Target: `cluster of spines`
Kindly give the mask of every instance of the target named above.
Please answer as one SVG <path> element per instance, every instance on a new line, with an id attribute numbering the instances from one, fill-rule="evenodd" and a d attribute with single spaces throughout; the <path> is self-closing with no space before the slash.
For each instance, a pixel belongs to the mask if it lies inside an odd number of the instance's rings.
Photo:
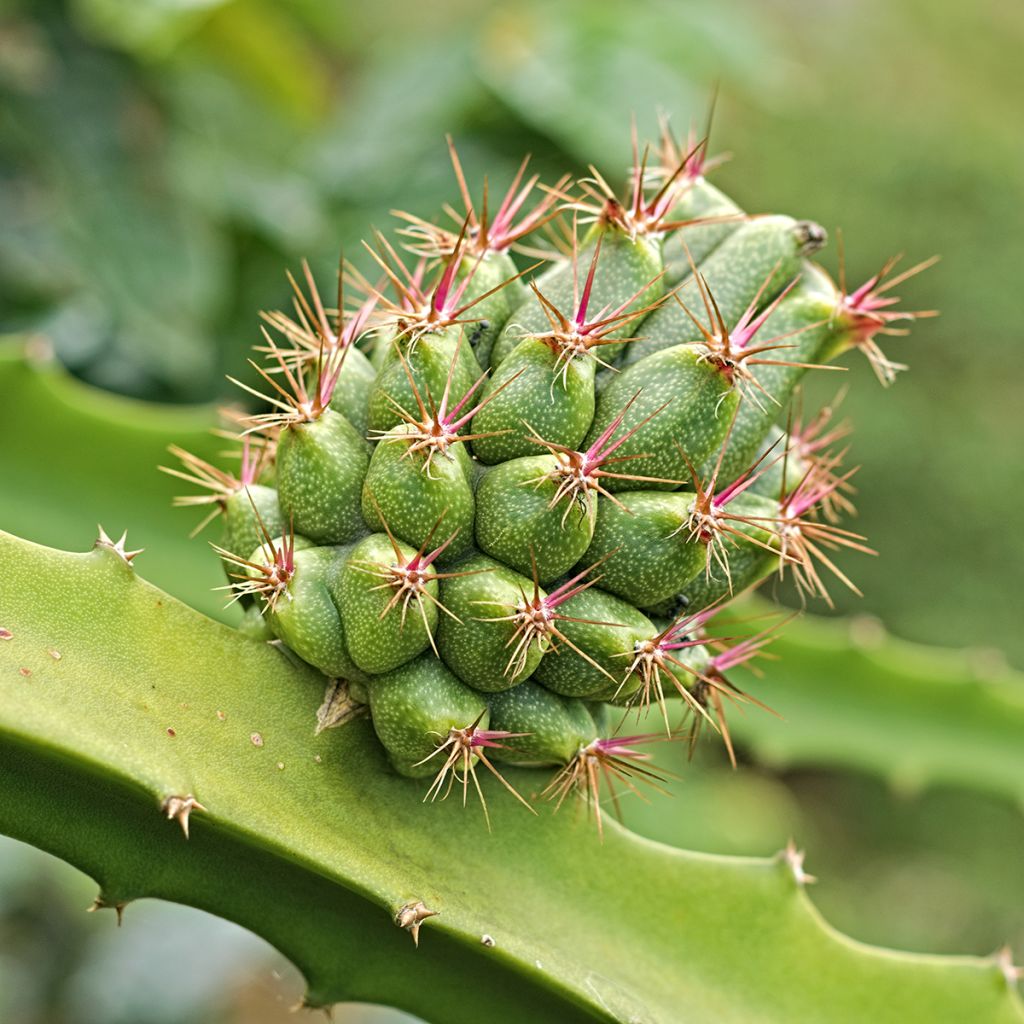
<path id="1" fill-rule="evenodd" d="M 761 653 L 774 631 L 739 637 L 709 635 L 708 625 L 730 601 L 774 574 L 791 574 L 801 594 L 830 600 L 823 569 L 853 589 L 836 550 L 868 551 L 863 538 L 838 524 L 852 509 L 843 427 L 830 428 L 827 411 L 805 423 L 786 412 L 804 374 L 854 347 L 866 353 L 884 384 L 896 371 L 876 342 L 922 314 L 899 311 L 890 289 L 928 264 L 894 276 L 895 260 L 852 292 L 806 259 L 826 238 L 818 226 L 779 216 L 748 215 L 707 182 L 707 137 L 680 144 L 663 124 L 659 151 L 635 148 L 627 196 L 620 199 L 597 170 L 575 186 L 566 178 L 545 189 L 524 161 L 493 214 L 486 184 L 477 207 L 454 146 L 449 143 L 462 210 L 446 206 L 447 225 L 404 214 L 398 242 L 378 232 L 368 251 L 381 278 L 377 284 L 343 261 L 333 309 L 325 305 L 305 262 L 301 282 L 290 276 L 293 311 L 264 313 L 257 386 L 235 381 L 268 407 L 241 422 L 242 467 L 233 475 L 174 448 L 184 468 L 167 470 L 206 491 L 178 501 L 224 513 L 225 535 L 218 551 L 253 634 L 277 639 L 329 676 L 344 679 L 363 702 L 396 770 L 431 779 L 427 799 L 447 796 L 458 781 L 465 800 L 478 763 L 501 779 L 500 764 L 553 765 L 557 774 L 543 793 L 560 805 L 570 791 L 587 795 L 600 820 L 599 789 L 659 782 L 641 745 L 657 737 L 695 742 L 704 725 L 720 733 L 733 760 L 726 705 L 755 700 L 727 677 Z M 659 708 L 666 731 L 621 736 L 628 716 L 642 717 Z M 558 253 L 535 244 L 540 232 L 569 239 Z M 511 254 L 548 257 L 522 271 Z M 671 716 L 668 701 L 677 697 L 686 715 Z"/>

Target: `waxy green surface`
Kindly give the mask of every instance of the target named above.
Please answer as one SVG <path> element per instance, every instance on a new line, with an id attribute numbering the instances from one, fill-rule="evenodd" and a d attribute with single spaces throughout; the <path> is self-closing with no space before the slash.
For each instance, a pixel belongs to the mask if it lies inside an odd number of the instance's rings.
<path id="1" fill-rule="evenodd" d="M 691 261 L 698 266 L 744 223 L 743 212 L 737 204 L 702 176 L 693 180 L 669 214 L 669 221 L 679 221 L 709 218 L 709 222 L 680 228 L 668 234 L 664 242 L 663 253 L 667 286 L 674 286 L 688 277 L 692 271 Z"/>
<path id="2" fill-rule="evenodd" d="M 444 767 L 447 751 L 439 749 L 448 738 L 450 730 L 476 726 L 485 730 L 489 723 L 487 705 L 483 696 L 460 681 L 432 654 L 428 653 L 372 680 L 368 686 L 368 690 L 373 727 L 395 769 L 403 775 L 413 778 L 424 778 L 436 775 Z"/>
<path id="3" fill-rule="evenodd" d="M 353 345 L 345 352 L 343 364 L 336 381 L 329 404 L 332 409 L 346 416 L 359 433 L 365 437 L 368 429 L 369 409 L 369 400 L 377 375 L 376 370 L 368 357 L 359 349 Z"/>
<path id="4" fill-rule="evenodd" d="M 149 896 L 183 902 L 230 919 L 259 933 L 295 962 L 306 976 L 312 1005 L 348 1000 L 389 1002 L 439 1024 L 476 1024 L 482 1005 L 495 1024 L 638 1021 L 644 1024 L 816 1020 L 839 1024 L 929 1022 L 933 1024 L 1020 1024 L 1024 1013 L 994 960 L 897 954 L 851 942 L 823 923 L 783 862 L 690 854 L 637 838 L 607 822 L 602 843 L 585 815 L 569 808 L 535 817 L 485 779 L 493 832 L 455 800 L 424 806 L 421 787 L 391 772 L 366 720 L 314 736 L 315 712 L 323 694 L 323 677 L 285 659 L 278 651 L 204 618 L 144 582 L 110 549 L 70 555 L 1 535 L 0 617 L 11 638 L 0 643 L 0 830 L 63 857 L 96 878 L 109 905 Z M 424 923 L 418 951 L 392 920 L 399 908 L 419 898 L 441 915 Z M 189 793 L 207 808 L 192 815 L 190 841 L 159 810 L 166 797 Z M 542 785 L 548 773 L 510 771 L 509 778 L 527 795 Z M 131 937 L 131 906 L 126 909 L 125 937 Z"/>
<path id="5" fill-rule="evenodd" d="M 410 451 L 410 441 L 399 438 L 379 441 L 375 446 L 364 482 L 361 499 L 362 515 L 367 525 L 374 530 L 383 531 L 386 524 L 393 534 L 418 549 L 425 544 L 432 550 L 454 535 L 445 552 L 447 559 L 459 555 L 472 544 L 475 504 L 471 479 L 473 469 L 462 444 L 452 445 L 446 453 L 437 452 L 428 460 L 426 451 Z"/>
<path id="6" fill-rule="evenodd" d="M 617 690 L 626 677 L 636 642 L 646 639 L 654 632 L 652 623 L 642 612 L 613 595 L 593 587 L 563 602 L 558 611 L 566 617 L 557 624 L 569 643 L 562 642 L 542 659 L 535 674 L 536 679 L 554 692 L 569 697 L 585 697 Z"/>
<path id="7" fill-rule="evenodd" d="M 707 350 L 695 345 L 681 345 L 657 352 L 617 374 L 599 396 L 595 419 L 584 444 L 590 446 L 630 403 L 617 437 L 638 426 L 636 432 L 616 450 L 616 456 L 632 459 L 616 471 L 679 482 L 662 484 L 637 479 L 608 479 L 602 482 L 608 491 L 671 489 L 691 481 L 689 465 L 696 467 L 721 446 L 741 395 L 706 358 Z"/>
<path id="8" fill-rule="evenodd" d="M 334 591 L 343 622 L 349 651 L 357 666 L 366 673 L 387 672 L 407 662 L 429 647 L 438 620 L 438 582 L 432 578 L 421 583 L 422 594 L 406 594 L 393 584 L 387 570 L 399 563 L 391 541 L 385 534 L 379 533 L 365 538 L 353 546 L 339 567 Z M 398 541 L 397 546 L 405 566 L 416 556 L 416 550 Z"/>
<path id="9" fill-rule="evenodd" d="M 516 650 L 517 628 L 515 621 L 509 621 L 517 609 L 533 598 L 534 586 L 530 579 L 483 555 L 478 554 L 459 563 L 452 571 L 462 574 L 442 580 L 440 586 L 440 600 L 451 615 L 440 615 L 436 639 L 438 650 L 448 667 L 466 683 L 487 693 L 509 689 L 532 674 L 548 646 L 547 642 L 535 641 L 528 646 L 522 668 L 516 671 L 513 659 Z M 546 593 L 539 589 L 539 595 L 542 599 Z"/>

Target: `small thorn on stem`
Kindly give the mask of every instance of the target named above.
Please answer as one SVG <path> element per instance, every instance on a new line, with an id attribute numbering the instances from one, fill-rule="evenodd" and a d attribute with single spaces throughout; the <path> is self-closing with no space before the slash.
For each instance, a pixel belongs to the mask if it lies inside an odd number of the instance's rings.
<path id="1" fill-rule="evenodd" d="M 805 851 L 797 849 L 794 839 L 790 838 L 787 843 L 786 847 L 777 854 L 777 859 L 789 869 L 798 887 L 803 887 L 817 881 L 816 877 L 807 873 L 804 867 Z"/>
<path id="2" fill-rule="evenodd" d="M 394 918 L 396 926 L 410 932 L 416 947 L 418 948 L 420 927 L 424 921 L 434 916 L 438 916 L 440 912 L 428 908 L 421 899 L 406 904 L 399 909 Z"/>
<path id="3" fill-rule="evenodd" d="M 167 797 L 160 807 L 168 820 L 176 820 L 179 824 L 186 839 L 189 839 L 189 821 L 192 811 L 206 812 L 206 808 L 197 801 L 193 795 L 184 796 L 172 795 Z"/>
<path id="4" fill-rule="evenodd" d="M 1024 967 L 1015 965 L 1010 945 L 1004 945 L 992 955 L 992 960 L 1000 971 L 1008 987 L 1014 990 L 1024 978 Z"/>
<path id="5" fill-rule="evenodd" d="M 128 901 L 121 901 L 112 903 L 107 900 L 101 894 L 96 897 L 92 905 L 86 909 L 90 913 L 102 910 L 111 909 L 115 910 L 117 927 L 121 927 L 123 923 L 124 910 L 127 905 Z"/>
<path id="6" fill-rule="evenodd" d="M 101 525 L 98 528 L 98 538 L 94 543 L 93 548 L 108 548 L 116 553 L 126 564 L 130 565 L 135 557 L 142 553 L 145 549 L 142 548 L 130 551 L 126 549 L 127 529 L 123 532 L 118 541 L 114 542 Z"/>

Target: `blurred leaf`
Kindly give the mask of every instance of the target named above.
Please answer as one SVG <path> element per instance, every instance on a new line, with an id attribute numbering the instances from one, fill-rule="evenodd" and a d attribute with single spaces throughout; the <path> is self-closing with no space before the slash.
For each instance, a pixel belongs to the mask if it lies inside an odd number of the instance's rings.
<path id="1" fill-rule="evenodd" d="M 195 393 L 197 380 L 206 380 L 214 361 L 205 330 L 225 291 L 225 263 L 217 235 L 179 199 L 163 167 L 163 129 L 157 109 L 133 88 L 123 68 L 108 56 L 92 53 L 64 32 L 52 41 L 60 63 L 37 89 L 9 97 L 7 127 L 0 154 L 17 166 L 16 188 L 36 200 L 22 215 L 19 235 L 0 235 L 0 251 L 16 248 L 25 233 L 48 240 L 48 249 L 63 249 L 57 277 L 47 284 L 37 260 L 31 277 L 10 283 L 25 290 L 42 285 L 55 311 L 6 321 L 6 328 L 45 327 L 62 358 L 90 380 L 116 390 L 163 395 Z M 17 254 L 0 255 L 0 266 L 12 272 L 26 265 Z M 49 140 L 45 148 L 36 144 L 41 134 Z"/>
<path id="2" fill-rule="evenodd" d="M 737 773 L 707 757 L 690 764 L 680 743 L 657 751 L 658 771 L 672 771 L 676 776 L 664 784 L 674 802 L 670 805 L 660 798 L 622 800 L 623 822 L 630 829 L 644 836 L 678 848 L 741 856 L 768 856 L 782 848 L 791 836 L 799 836 L 805 842 L 809 828 L 793 796 L 781 782 L 749 768 Z"/>
<path id="3" fill-rule="evenodd" d="M 146 903 L 133 909 L 130 938 L 113 928 L 93 938 L 80 965 L 65 987 L 65 1013 L 78 1024 L 188 1024 L 220 1016 L 244 974 L 249 972 L 255 962 L 267 959 L 271 948 L 253 934 L 223 920 L 172 904 Z"/>
<path id="4" fill-rule="evenodd" d="M 255 97 L 263 96 L 295 122 L 305 127 L 317 124 L 329 108 L 332 88 L 328 64 L 299 20 L 294 17 L 286 5 L 265 0 L 236 1 L 219 8 L 206 23 L 196 41 L 217 59 L 218 64 L 246 83 Z"/>
<path id="5" fill-rule="evenodd" d="M 227 0 L 146 0 L 140 3 L 135 0 L 71 0 L 71 8 L 88 34 L 145 59 L 162 57 L 174 49 L 183 39 L 194 31 L 219 7 L 223 6 Z"/>
<path id="6" fill-rule="evenodd" d="M 948 784 L 1009 799 L 1024 809 L 1024 680 L 993 653 L 928 648 L 891 638 L 875 620 L 832 621 L 811 617 L 789 623 L 770 649 L 780 659 L 767 665 L 764 680 L 737 672 L 738 685 L 765 701 L 783 717 L 781 721 L 754 708 L 729 717 L 730 728 L 760 761 L 773 767 L 810 766 L 853 769 L 881 777 L 901 792 L 915 792 L 929 785 Z"/>
<path id="7" fill-rule="evenodd" d="M 116 537 L 127 527 L 132 545 L 145 548 L 146 571 L 170 592 L 210 615 L 227 618 L 224 596 L 211 590 L 224 582 L 204 536 L 191 541 L 186 536 L 197 520 L 184 511 L 171 509 L 171 496 L 181 492 L 181 485 L 157 471 L 157 465 L 170 463 L 166 447 L 172 441 L 209 459 L 226 446 L 207 432 L 216 423 L 214 409 L 149 405 L 101 392 L 70 378 L 56 362 L 27 360 L 24 345 L 8 341 L 0 346 L 0 435 L 16 440 L 0 448 L 0 529 L 14 530 L 41 543 L 86 547 L 93 542 L 97 523 Z"/>
<path id="8" fill-rule="evenodd" d="M 662 0 L 643 0 L 628 7 L 575 0 L 559 4 L 527 3 L 498 7 L 485 27 L 477 52 L 477 69 L 484 82 L 525 121 L 556 140 L 580 160 L 624 173 L 629 159 L 629 126 L 634 114 L 648 137 L 655 129 L 655 114 L 662 110 L 687 118 L 703 119 L 714 80 L 725 76 L 733 89 L 746 90 L 763 102 L 772 92 L 785 91 L 788 68 L 774 37 L 755 7 L 740 11 L 733 5 L 703 2 L 676 4 Z M 688 122 L 676 125 L 684 131 Z"/>
<path id="9" fill-rule="evenodd" d="M 1024 946 L 1024 874 L 1020 869 L 1020 852 L 1024 847 L 1024 819 L 1016 806 L 971 790 L 941 786 L 914 797 L 894 793 L 879 780 L 847 774 L 801 772 L 787 774 L 784 782 L 806 821 L 813 822 L 813 830 L 796 833 L 807 852 L 809 870 L 820 877 L 814 892 L 816 903 L 836 926 L 861 941 L 939 953 L 967 950 L 985 954 L 1007 943 L 1018 953 Z"/>

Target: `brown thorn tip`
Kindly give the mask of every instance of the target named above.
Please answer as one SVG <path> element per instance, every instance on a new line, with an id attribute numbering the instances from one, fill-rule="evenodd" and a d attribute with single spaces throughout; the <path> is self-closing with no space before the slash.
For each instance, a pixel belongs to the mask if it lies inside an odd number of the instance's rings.
<path id="1" fill-rule="evenodd" d="M 419 931 L 423 921 L 440 913 L 427 907 L 421 899 L 402 906 L 396 914 L 394 919 L 396 926 L 409 931 L 417 948 L 419 939 Z"/>
<path id="2" fill-rule="evenodd" d="M 108 535 L 103 527 L 98 525 L 98 537 L 92 548 L 106 547 L 114 551 L 126 564 L 130 565 L 133 559 L 143 552 L 142 548 L 131 551 L 126 550 L 127 529 L 116 542 Z"/>
<path id="3" fill-rule="evenodd" d="M 117 926 L 121 927 L 123 923 L 124 910 L 127 905 L 127 901 L 121 901 L 113 903 L 108 902 L 101 894 L 96 897 L 92 905 L 86 909 L 90 913 L 106 909 L 115 909 Z"/>
<path id="4" fill-rule="evenodd" d="M 189 794 L 186 796 L 170 795 L 161 803 L 161 810 L 166 816 L 168 820 L 176 820 L 180 825 L 186 839 L 189 839 L 189 817 L 193 810 L 205 812 L 206 808 L 197 801 L 193 795 Z"/>

